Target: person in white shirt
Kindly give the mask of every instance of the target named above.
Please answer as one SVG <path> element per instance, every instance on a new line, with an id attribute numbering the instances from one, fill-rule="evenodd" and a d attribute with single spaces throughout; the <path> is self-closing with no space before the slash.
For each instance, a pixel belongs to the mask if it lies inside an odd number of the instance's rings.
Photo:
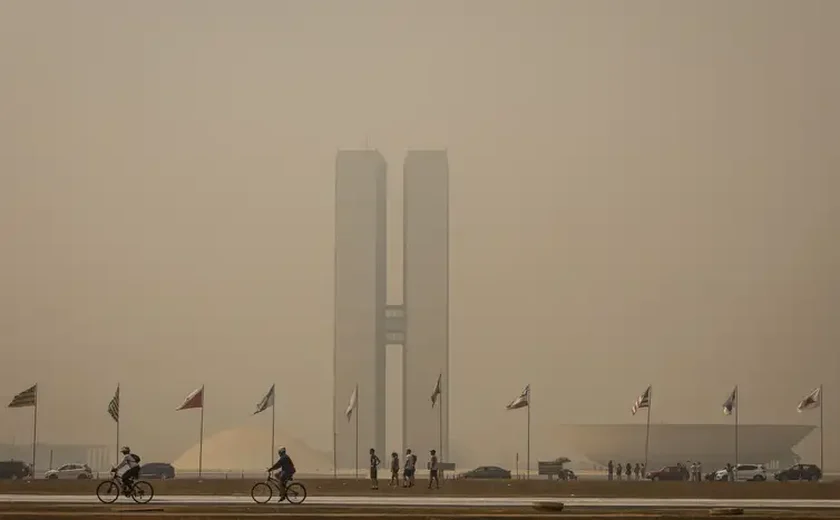
<path id="1" fill-rule="evenodd" d="M 123 460 L 115 467 L 112 469 L 114 473 L 121 476 L 122 482 L 124 489 L 130 489 L 132 480 L 133 480 L 139 477 L 140 469 L 140 457 L 132 453 L 130 448 L 127 446 L 123 446 L 121 452 L 124 456 Z"/>

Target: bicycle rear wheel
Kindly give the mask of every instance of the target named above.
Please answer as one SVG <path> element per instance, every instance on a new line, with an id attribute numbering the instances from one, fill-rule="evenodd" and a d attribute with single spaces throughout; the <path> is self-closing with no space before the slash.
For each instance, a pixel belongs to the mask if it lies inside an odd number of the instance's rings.
<path id="1" fill-rule="evenodd" d="M 265 504 L 271 500 L 273 494 L 273 490 L 271 485 L 267 482 L 258 482 L 251 488 L 251 496 L 255 503 L 261 504 Z"/>
<path id="2" fill-rule="evenodd" d="M 97 487 L 96 492 L 98 500 L 104 504 L 109 504 L 115 502 L 120 495 L 120 486 L 115 482 L 111 480 L 101 482 Z"/>
<path id="3" fill-rule="evenodd" d="M 131 496 L 134 501 L 139 504 L 145 504 L 151 501 L 154 496 L 154 490 L 151 484 L 145 481 L 136 481 L 133 486 Z"/>
<path id="4" fill-rule="evenodd" d="M 286 497 L 290 504 L 301 504 L 305 501 L 307 494 L 306 488 L 302 484 L 298 482 L 290 482 L 286 487 Z"/>

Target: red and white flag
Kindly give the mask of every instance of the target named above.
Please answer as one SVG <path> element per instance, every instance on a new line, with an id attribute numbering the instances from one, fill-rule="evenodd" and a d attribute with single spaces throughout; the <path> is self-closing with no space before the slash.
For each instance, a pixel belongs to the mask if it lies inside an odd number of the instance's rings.
<path id="1" fill-rule="evenodd" d="M 182 404 L 178 407 L 176 411 L 199 408 L 203 408 L 204 394 L 204 386 L 200 387 L 201 388 L 195 390 L 188 395 Z"/>

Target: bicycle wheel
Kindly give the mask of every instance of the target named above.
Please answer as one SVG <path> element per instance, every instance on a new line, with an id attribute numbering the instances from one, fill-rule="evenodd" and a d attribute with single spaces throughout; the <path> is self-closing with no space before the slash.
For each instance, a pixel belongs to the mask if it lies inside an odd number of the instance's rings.
<path id="1" fill-rule="evenodd" d="M 261 504 L 265 504 L 271 500 L 273 494 L 273 490 L 271 485 L 267 482 L 258 482 L 251 488 L 251 496 L 255 503 Z"/>
<path id="2" fill-rule="evenodd" d="M 151 501 L 154 496 L 154 490 L 152 486 L 149 482 L 137 480 L 134 484 L 131 492 L 131 496 L 134 501 L 139 504 L 145 504 Z"/>
<path id="3" fill-rule="evenodd" d="M 306 488 L 302 484 L 298 482 L 290 482 L 286 487 L 286 497 L 290 504 L 301 504 L 305 501 L 307 494 Z"/>
<path id="4" fill-rule="evenodd" d="M 97 499 L 104 504 L 109 504 L 115 502 L 120 495 L 121 490 L 119 485 L 113 481 L 110 480 L 101 482 L 97 487 L 96 491 Z"/>

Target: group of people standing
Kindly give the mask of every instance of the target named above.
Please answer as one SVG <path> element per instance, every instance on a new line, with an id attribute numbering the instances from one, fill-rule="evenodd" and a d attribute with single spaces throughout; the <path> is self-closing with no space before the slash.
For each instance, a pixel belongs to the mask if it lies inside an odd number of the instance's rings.
<path id="1" fill-rule="evenodd" d="M 635 465 L 628 462 L 624 465 L 610 460 L 607 465 L 608 475 L 608 480 L 613 480 L 615 474 L 615 479 L 621 481 L 624 474 L 626 480 L 639 480 L 645 476 L 645 464 L 636 462 Z"/>
<path id="2" fill-rule="evenodd" d="M 415 475 L 418 457 L 413 453 L 411 449 L 407 449 L 406 454 L 402 468 L 402 480 L 400 480 L 400 459 L 397 452 L 392 452 L 390 468 L 391 470 L 391 478 L 389 482 L 389 487 L 402 487 L 409 488 L 415 486 Z M 440 488 L 438 458 L 436 454 L 436 450 L 432 449 L 430 452 L 430 458 L 427 466 L 429 470 L 429 478 L 428 489 L 431 489 L 434 483 L 436 489 Z M 376 454 L 375 449 L 370 448 L 370 477 L 372 489 L 379 489 L 378 484 L 378 469 L 381 464 L 381 460 Z"/>

